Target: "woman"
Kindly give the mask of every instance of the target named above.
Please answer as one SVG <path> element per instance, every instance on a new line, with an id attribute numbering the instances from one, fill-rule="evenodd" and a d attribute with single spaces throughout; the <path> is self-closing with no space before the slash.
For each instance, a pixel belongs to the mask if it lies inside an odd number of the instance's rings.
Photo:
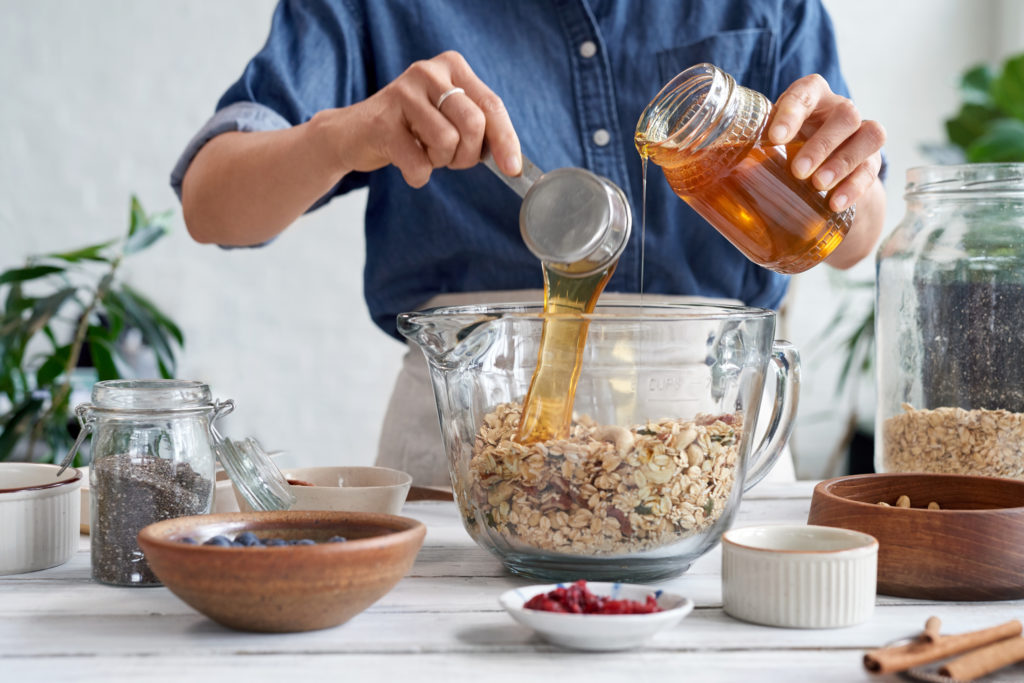
<path id="1" fill-rule="evenodd" d="M 782 144 L 801 132 L 809 138 L 792 161 L 792 172 L 828 194 L 834 211 L 857 203 L 855 226 L 827 263 L 840 269 L 852 266 L 873 250 L 884 218 L 884 195 L 879 178 L 884 130 L 875 122 L 861 120 L 840 74 L 831 23 L 818 0 L 763 0 L 664 3 L 653 0 L 528 0 L 485 4 L 469 0 L 294 0 L 277 6 L 267 43 L 220 100 L 217 113 L 188 145 L 172 176 L 190 233 L 199 242 L 236 246 L 264 245 L 304 213 L 351 189 L 368 187 L 364 292 L 373 321 L 396 337 L 395 314 L 442 302 L 523 299 L 542 285 L 537 261 L 522 243 L 517 225 L 519 198 L 478 162 L 486 148 L 506 174 L 517 175 L 523 153 L 542 169 L 582 166 L 621 186 L 636 212 L 640 205 L 640 162 L 631 138 L 640 112 L 666 81 L 691 64 L 708 60 L 776 101 L 769 138 Z M 630 240 L 606 292 L 711 297 L 776 309 L 785 293 L 788 278 L 752 264 L 672 193 L 663 181 L 648 184 L 645 262 L 641 268 L 639 238 Z M 420 485 L 448 483 L 432 400 L 418 350 L 408 355 L 383 430 L 378 462 L 411 472 Z"/>

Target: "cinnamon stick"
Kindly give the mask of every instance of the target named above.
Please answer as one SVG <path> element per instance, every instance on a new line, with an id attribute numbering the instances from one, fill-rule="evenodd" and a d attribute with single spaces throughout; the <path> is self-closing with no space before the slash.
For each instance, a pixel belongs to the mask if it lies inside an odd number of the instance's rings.
<path id="1" fill-rule="evenodd" d="M 941 621 L 938 617 L 932 616 L 927 619 L 924 630 L 920 638 L 921 641 L 929 643 L 934 643 L 940 637 Z"/>
<path id="2" fill-rule="evenodd" d="M 968 653 L 943 665 L 939 670 L 940 674 L 958 680 L 973 680 L 1020 661 L 1024 660 L 1024 637 L 1018 636 L 999 641 Z"/>
<path id="3" fill-rule="evenodd" d="M 885 673 L 901 671 L 941 659 L 1022 634 L 1024 627 L 1018 619 L 1009 622 L 981 630 L 954 635 L 940 636 L 932 643 L 917 641 L 901 646 L 879 649 L 866 653 L 863 660 L 866 669 L 873 673 Z"/>

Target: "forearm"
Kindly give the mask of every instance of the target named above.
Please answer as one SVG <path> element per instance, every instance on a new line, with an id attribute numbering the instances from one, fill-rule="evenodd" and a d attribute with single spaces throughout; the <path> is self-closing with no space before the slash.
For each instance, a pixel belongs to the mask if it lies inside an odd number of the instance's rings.
<path id="1" fill-rule="evenodd" d="M 233 132 L 220 135 L 209 141 L 192 161 L 182 183 L 182 202 L 184 218 L 190 234 L 197 242 L 236 246 L 259 244 L 272 238 L 281 232 L 338 182 L 347 172 L 324 139 L 320 124 L 315 120 L 288 129 L 258 132 Z"/>
<path id="2" fill-rule="evenodd" d="M 881 234 L 885 218 L 886 199 L 882 182 L 876 179 L 861 198 L 857 199 L 855 220 L 844 240 L 826 260 L 830 266 L 844 270 L 850 268 L 872 253 Z"/>

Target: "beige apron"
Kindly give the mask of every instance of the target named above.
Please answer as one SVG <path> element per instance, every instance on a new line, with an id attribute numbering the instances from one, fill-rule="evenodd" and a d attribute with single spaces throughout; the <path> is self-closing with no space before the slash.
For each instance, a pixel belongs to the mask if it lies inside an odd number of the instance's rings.
<path id="1" fill-rule="evenodd" d="M 440 432 L 439 421 L 425 356 L 417 346 L 411 344 L 405 354 L 385 415 L 380 436 L 376 464 L 408 472 L 418 486 L 451 487 L 446 455 Z M 538 289 L 449 294 L 439 295 L 428 301 L 423 308 L 476 304 L 517 303 L 541 304 L 544 293 Z M 643 304 L 670 303 L 693 303 L 740 304 L 734 300 L 684 296 L 644 295 Z M 769 475 L 770 479 L 793 480 L 793 464 L 787 448 Z M 640 295 L 606 292 L 601 295 L 601 303 L 617 302 L 640 303 Z M 758 424 L 764 424 L 767 419 L 761 419 Z"/>

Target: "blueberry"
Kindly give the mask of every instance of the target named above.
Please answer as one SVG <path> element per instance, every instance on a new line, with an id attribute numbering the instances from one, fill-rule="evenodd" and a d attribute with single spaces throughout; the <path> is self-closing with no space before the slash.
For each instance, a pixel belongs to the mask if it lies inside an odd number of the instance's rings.
<path id="1" fill-rule="evenodd" d="M 236 541 L 231 542 L 230 545 L 232 547 L 246 547 L 244 543 L 241 542 L 236 540 Z"/>
<path id="2" fill-rule="evenodd" d="M 329 538 L 327 542 L 330 543 L 336 543 L 345 542 L 348 540 L 344 537 L 340 536 L 334 536 L 330 538 Z"/>
<path id="3" fill-rule="evenodd" d="M 266 546 L 270 547 L 287 546 L 288 542 L 283 539 L 277 538 L 269 538 L 264 541 Z"/>
<path id="4" fill-rule="evenodd" d="M 308 539 L 301 539 L 293 542 L 296 545 L 314 545 L 316 544 L 314 540 Z"/>
<path id="5" fill-rule="evenodd" d="M 187 537 L 180 539 L 180 542 L 187 544 L 194 545 L 198 544 L 196 540 L 190 537 Z"/>
<path id="6" fill-rule="evenodd" d="M 248 547 L 262 545 L 260 540 L 252 531 L 247 531 L 240 534 L 236 537 L 235 542 L 240 543 L 244 546 Z"/>
<path id="7" fill-rule="evenodd" d="M 230 539 L 223 535 L 217 535 L 210 538 L 210 539 L 203 543 L 203 545 L 217 546 L 222 547 L 229 547 L 233 544 Z"/>

